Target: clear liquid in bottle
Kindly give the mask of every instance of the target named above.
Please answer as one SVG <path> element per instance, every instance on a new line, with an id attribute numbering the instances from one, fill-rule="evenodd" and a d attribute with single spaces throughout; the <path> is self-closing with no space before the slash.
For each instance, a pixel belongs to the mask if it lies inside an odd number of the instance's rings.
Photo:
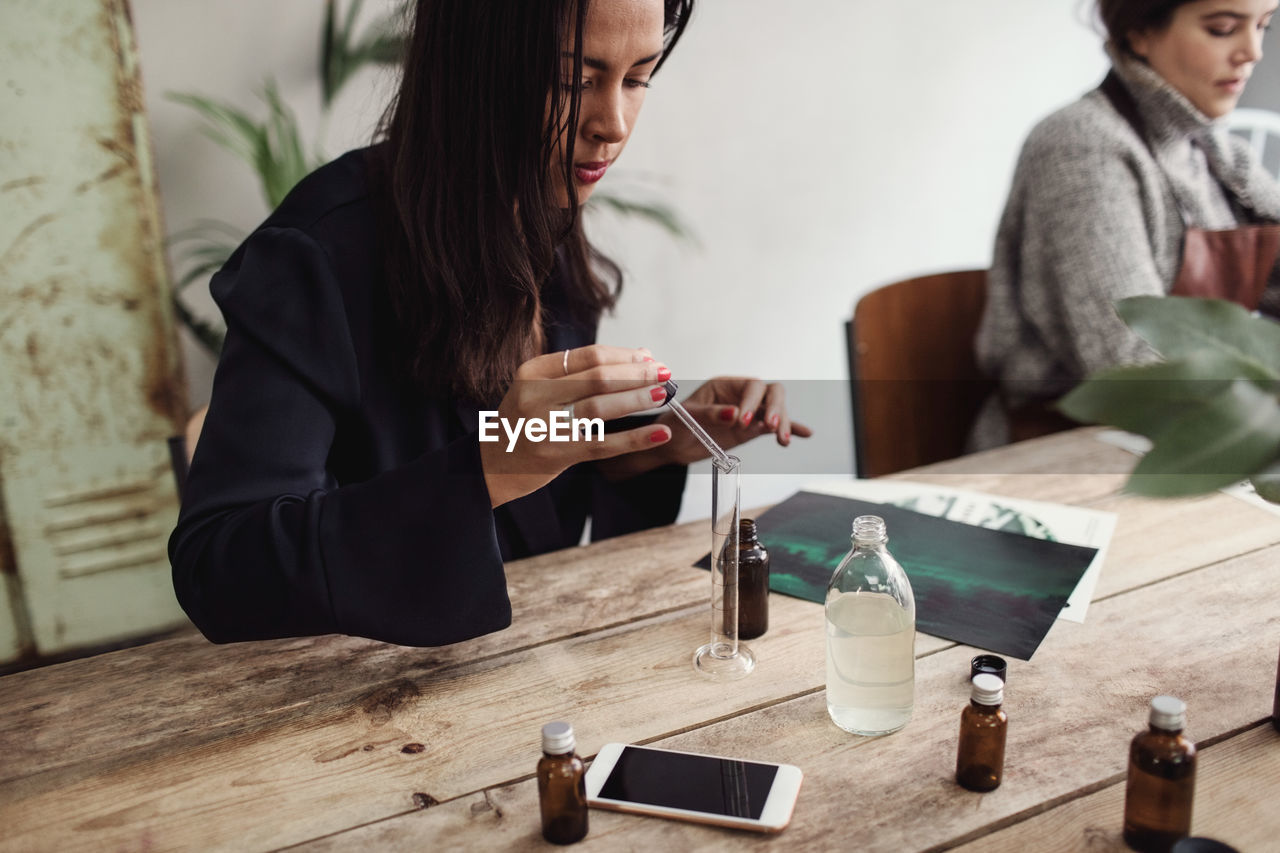
<path id="1" fill-rule="evenodd" d="M 858 734 L 884 734 L 902 728 L 911 717 L 914 694 L 914 623 L 902 606 L 890 596 L 871 593 L 837 593 L 827 599 L 827 707 L 832 720 L 844 730 Z"/>
<path id="2" fill-rule="evenodd" d="M 914 698 L 914 653 L 915 603 L 905 572 L 887 550 L 883 519 L 865 515 L 854 520 L 853 548 L 834 573 L 826 597 L 826 695 L 828 712 L 837 727 L 859 735 L 882 735 L 901 729 L 911 718 Z"/>

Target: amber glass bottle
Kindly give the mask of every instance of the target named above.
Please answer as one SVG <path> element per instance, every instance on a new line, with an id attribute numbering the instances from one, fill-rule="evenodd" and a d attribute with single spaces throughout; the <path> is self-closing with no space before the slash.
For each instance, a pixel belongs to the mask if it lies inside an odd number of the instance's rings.
<path id="1" fill-rule="evenodd" d="M 1182 735 L 1186 712 L 1185 703 L 1171 696 L 1156 696 L 1151 703 L 1149 730 L 1136 735 L 1131 742 L 1126 789 L 1123 831 L 1124 840 L 1131 848 L 1141 851 L 1167 851 L 1180 839 L 1190 835 L 1196 768 L 1196 746 Z"/>
<path id="2" fill-rule="evenodd" d="M 981 673 L 973 677 L 970 704 L 962 711 L 956 769 L 956 782 L 971 791 L 984 792 L 993 790 L 1001 785 L 1007 732 L 1007 714 L 1001 709 L 1003 682 L 995 674 Z"/>
<path id="3" fill-rule="evenodd" d="M 574 750 L 576 745 L 572 726 L 564 721 L 545 724 L 542 730 L 542 742 L 543 756 L 537 765 L 537 773 L 543 837 L 548 841 L 558 844 L 570 844 L 582 839 L 588 832 L 588 810 L 585 785 L 585 766 Z"/>
<path id="4" fill-rule="evenodd" d="M 753 519 L 741 518 L 739 524 L 739 639 L 752 639 L 762 636 L 768 629 L 768 600 L 770 573 L 770 560 L 768 552 L 759 540 L 756 523 Z"/>

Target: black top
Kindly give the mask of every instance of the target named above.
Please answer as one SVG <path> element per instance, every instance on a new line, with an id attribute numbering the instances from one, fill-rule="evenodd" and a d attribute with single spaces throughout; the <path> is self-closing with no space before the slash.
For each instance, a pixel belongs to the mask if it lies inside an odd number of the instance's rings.
<path id="1" fill-rule="evenodd" d="M 590 514 L 593 540 L 674 521 L 685 479 L 684 467 L 666 467 L 620 483 L 609 483 L 589 465 L 575 465 L 543 489 L 493 510 L 483 477 L 478 444 L 478 406 L 448 395 L 429 396 L 406 383 L 393 365 L 394 322 L 386 292 L 365 150 L 349 153 L 303 180 L 214 276 L 210 287 L 228 326 L 207 415 L 190 470 L 178 524 L 168 543 L 176 593 L 186 612 L 210 641 L 223 642 L 340 632 L 408 645 L 445 645 L 507 627 L 511 618 L 502 561 L 576 545 Z M 547 353 L 594 342 L 596 325 L 573 318 L 555 274 L 543 288 Z"/>

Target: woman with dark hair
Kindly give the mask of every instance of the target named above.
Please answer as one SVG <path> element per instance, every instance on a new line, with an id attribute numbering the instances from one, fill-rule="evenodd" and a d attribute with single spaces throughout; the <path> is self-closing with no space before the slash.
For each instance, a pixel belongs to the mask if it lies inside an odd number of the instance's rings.
<path id="1" fill-rule="evenodd" d="M 1137 295 L 1214 296 L 1280 314 L 1280 282 L 1275 261 L 1280 240 L 1280 190 L 1243 140 L 1229 134 L 1220 120 L 1233 110 L 1262 52 L 1262 39 L 1278 0 L 1097 0 L 1113 68 L 1101 86 L 1037 124 L 1024 145 L 998 232 L 989 279 L 987 307 L 976 343 L 979 364 L 1000 383 L 999 399 L 989 400 L 975 427 L 972 445 L 981 449 L 1064 426 L 1050 404 L 1087 376 L 1105 367 L 1154 361 L 1156 353 L 1120 320 L 1113 307 L 1116 300 Z"/>
<path id="2" fill-rule="evenodd" d="M 441 645 L 500 629 L 511 622 L 503 561 L 578 544 L 588 516 L 596 539 L 673 521 L 689 463 L 707 454 L 670 416 L 627 418 L 660 404 L 670 371 L 646 350 L 595 345 L 596 323 L 618 297 L 619 270 L 593 251 L 582 231 L 579 208 L 625 146 L 650 83 L 687 24 L 693 0 L 418 0 L 400 89 L 384 121 L 383 142 L 342 157 L 307 177 L 234 254 L 210 284 L 229 328 L 169 552 L 178 599 L 197 626 L 215 642 L 339 632 L 409 645 Z M 727 447 L 769 432 L 783 445 L 809 430 L 789 420 L 781 387 L 749 379 L 714 379 L 692 394 L 685 406 Z M 564 431 L 555 442 L 556 418 L 610 423 L 605 435 Z"/>

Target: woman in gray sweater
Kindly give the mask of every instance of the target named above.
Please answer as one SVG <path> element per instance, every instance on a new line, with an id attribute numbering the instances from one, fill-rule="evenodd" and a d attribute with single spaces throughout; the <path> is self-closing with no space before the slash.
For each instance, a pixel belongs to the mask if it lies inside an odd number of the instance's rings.
<path id="1" fill-rule="evenodd" d="M 1280 189 L 1242 139 L 1230 135 L 1219 120 L 1233 109 L 1261 53 L 1261 40 L 1278 0 L 1100 0 L 1097 8 L 1107 31 L 1112 71 L 1104 85 L 1038 123 L 1024 144 L 998 232 L 989 279 L 988 301 L 976 343 L 979 364 L 1000 383 L 999 395 L 986 402 L 970 441 L 976 450 L 1047 431 L 1055 419 L 1047 405 L 1097 369 L 1154 360 L 1157 355 L 1117 317 L 1113 302 L 1133 295 L 1210 295 L 1188 284 L 1194 263 L 1184 263 L 1189 232 L 1233 232 L 1228 236 L 1253 239 L 1251 224 L 1280 222 Z M 1280 282 L 1272 247 L 1258 281 L 1261 309 L 1280 314 Z M 1208 285 L 1238 278 L 1238 271 L 1209 263 Z"/>

